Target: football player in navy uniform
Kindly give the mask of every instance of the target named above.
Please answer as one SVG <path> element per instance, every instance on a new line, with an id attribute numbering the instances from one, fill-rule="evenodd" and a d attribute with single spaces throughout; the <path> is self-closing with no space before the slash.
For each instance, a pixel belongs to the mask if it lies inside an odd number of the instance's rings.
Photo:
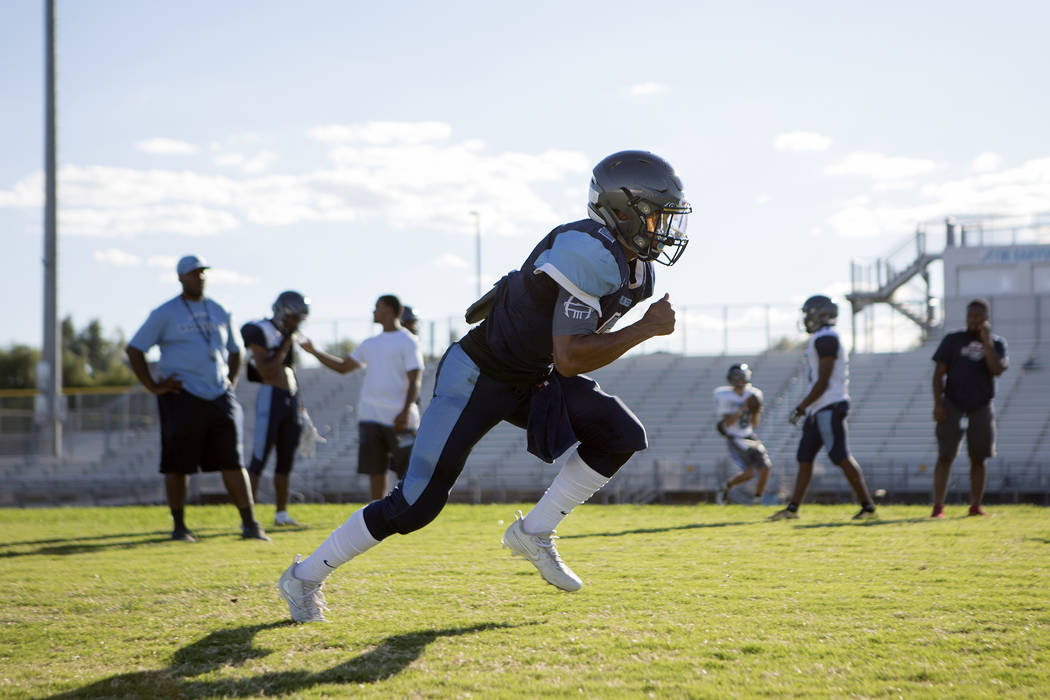
<path id="1" fill-rule="evenodd" d="M 735 486 L 749 481 L 758 472 L 754 501 L 760 502 L 770 475 L 772 463 L 766 449 L 755 433 L 762 412 L 763 392 L 751 384 L 751 370 L 746 363 L 738 363 L 731 366 L 727 373 L 728 386 L 721 386 L 714 390 L 715 411 L 718 419 L 716 429 L 725 437 L 731 458 L 741 471 L 725 483 L 720 495 L 722 503 L 727 503 L 730 490 Z"/>
<path id="2" fill-rule="evenodd" d="M 983 299 L 973 299 L 967 306 L 966 329 L 946 334 L 942 339 L 933 357 L 935 367 L 932 384 L 934 401 L 933 417 L 936 424 L 935 432 L 938 444 L 938 457 L 935 468 L 933 518 L 943 518 L 945 497 L 952 464 L 958 452 L 963 432 L 965 432 L 970 463 L 970 500 L 969 516 L 987 516 L 981 504 L 986 482 L 986 462 L 995 452 L 996 429 L 994 415 L 995 379 L 1008 368 L 1006 340 L 991 333 L 989 303 Z M 965 414 L 968 425 L 963 429 L 961 422 Z"/>
<path id="3" fill-rule="evenodd" d="M 271 449 L 276 450 L 276 462 L 273 480 L 276 504 L 275 525 L 299 525 L 287 512 L 290 486 L 290 476 L 303 428 L 302 410 L 294 368 L 295 360 L 294 342 L 296 331 L 309 314 L 309 300 L 297 291 L 289 290 L 281 293 L 272 305 L 273 318 L 248 322 L 241 327 L 242 340 L 249 353 L 247 375 L 249 380 L 262 383 L 257 398 L 252 457 L 248 470 L 253 493 L 257 495 L 260 479 Z"/>
<path id="4" fill-rule="evenodd" d="M 509 273 L 467 311 L 467 322 L 483 321 L 447 350 L 436 377 L 433 397 L 422 419 L 406 476 L 390 494 L 358 510 L 305 560 L 296 557 L 277 582 L 294 621 L 324 620 L 323 582 L 334 569 L 396 533 L 406 534 L 424 527 L 438 516 L 474 444 L 502 420 L 526 429 L 529 451 L 549 462 L 580 443 L 534 508 L 523 518 L 520 513 L 504 534 L 503 545 L 531 562 L 547 582 L 565 591 L 577 591 L 583 583 L 562 560 L 554 544 L 554 530 L 564 517 L 599 490 L 634 453 L 647 447 L 645 428 L 620 399 L 606 393 L 584 373 L 605 366 L 645 340 L 674 331 L 675 315 L 667 294 L 647 307 L 640 320 L 614 332 L 613 326 L 624 313 L 653 294 L 653 262 L 674 265 L 686 247 L 685 222 L 691 208 L 684 198 L 681 181 L 667 161 L 646 151 L 624 151 L 606 157 L 594 169 L 589 191 L 589 218 L 556 227 L 539 242 L 520 268 Z"/>
<path id="5" fill-rule="evenodd" d="M 811 336 L 805 352 L 810 390 L 793 412 L 790 419 L 793 424 L 805 418 L 797 454 L 799 465 L 793 494 L 787 507 L 770 517 L 774 520 L 798 518 L 798 508 L 803 503 L 812 475 L 814 459 L 823 445 L 832 462 L 842 470 L 861 505 L 861 509 L 853 518 L 857 520 L 875 519 L 875 508 L 860 467 L 848 450 L 846 417 L 849 410 L 847 354 L 833 325 L 837 322 L 838 308 L 826 295 L 813 295 L 802 306 L 802 324 Z"/>

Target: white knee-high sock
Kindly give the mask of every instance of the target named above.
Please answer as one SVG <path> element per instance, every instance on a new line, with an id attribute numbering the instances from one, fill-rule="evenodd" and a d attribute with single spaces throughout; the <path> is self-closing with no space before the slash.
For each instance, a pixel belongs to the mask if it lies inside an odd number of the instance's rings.
<path id="1" fill-rule="evenodd" d="M 298 565 L 293 573 L 295 578 L 316 583 L 322 582 L 338 567 L 379 543 L 370 533 L 365 522 L 362 508 L 352 514 L 346 522 L 331 533 L 325 541 L 307 558 Z"/>
<path id="2" fill-rule="evenodd" d="M 561 521 L 566 516 L 578 505 L 586 501 L 610 480 L 592 469 L 582 460 L 577 450 L 566 462 L 545 493 L 531 511 L 525 516 L 522 526 L 525 532 L 532 534 L 544 534 L 553 531 Z"/>

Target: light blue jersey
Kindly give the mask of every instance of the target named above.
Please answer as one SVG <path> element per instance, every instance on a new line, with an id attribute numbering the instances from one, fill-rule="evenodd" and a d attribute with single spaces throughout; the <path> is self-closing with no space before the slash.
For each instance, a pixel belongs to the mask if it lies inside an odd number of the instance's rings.
<path id="1" fill-rule="evenodd" d="M 187 301 L 180 295 L 153 310 L 146 321 L 131 339 L 128 345 L 145 353 L 155 345 L 159 347 L 161 356 L 157 366 L 158 379 L 173 375 L 182 382 L 184 391 L 206 400 L 216 399 L 230 388 L 228 376 L 228 358 L 231 353 L 241 354 L 242 350 L 237 337 L 233 332 L 231 316 L 219 303 L 207 298 L 201 301 Z"/>

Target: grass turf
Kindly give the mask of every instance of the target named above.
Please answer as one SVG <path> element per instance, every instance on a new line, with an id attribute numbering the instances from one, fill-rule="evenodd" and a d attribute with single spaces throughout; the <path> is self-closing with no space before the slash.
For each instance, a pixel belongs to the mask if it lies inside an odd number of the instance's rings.
<path id="1" fill-rule="evenodd" d="M 448 506 L 434 524 L 408 537 L 395 537 L 337 571 L 327 582 L 329 624 L 292 625 L 274 582 L 297 551 L 307 555 L 355 509 L 352 505 L 304 505 L 292 509 L 307 528 L 270 528 L 273 544 L 240 540 L 236 511 L 230 506 L 189 507 L 186 519 L 201 539 L 196 545 L 168 541 L 169 518 L 164 508 L 0 510 L 0 696 L 7 697 L 487 697 L 1042 697 L 1050 695 L 1050 524 L 1046 508 L 999 505 L 991 518 L 965 518 L 965 507 L 951 507 L 944 521 L 929 520 L 927 507 L 883 506 L 876 522 L 854 523 L 848 506 L 805 506 L 798 521 L 766 522 L 774 507 L 582 506 L 559 529 L 561 555 L 585 581 L 583 591 L 569 595 L 545 584 L 530 564 L 499 548 L 500 535 L 513 518 L 514 505 Z M 272 522 L 272 509 L 262 505 L 259 517 Z"/>

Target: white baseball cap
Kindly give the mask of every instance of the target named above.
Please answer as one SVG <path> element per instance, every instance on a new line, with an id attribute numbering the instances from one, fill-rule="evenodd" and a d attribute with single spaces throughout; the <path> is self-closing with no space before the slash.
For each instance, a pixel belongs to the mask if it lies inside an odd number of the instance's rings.
<path id="1" fill-rule="evenodd" d="M 203 258 L 195 255 L 185 255 L 178 261 L 176 269 L 179 276 L 183 275 L 198 269 L 206 269 L 210 267 Z"/>

